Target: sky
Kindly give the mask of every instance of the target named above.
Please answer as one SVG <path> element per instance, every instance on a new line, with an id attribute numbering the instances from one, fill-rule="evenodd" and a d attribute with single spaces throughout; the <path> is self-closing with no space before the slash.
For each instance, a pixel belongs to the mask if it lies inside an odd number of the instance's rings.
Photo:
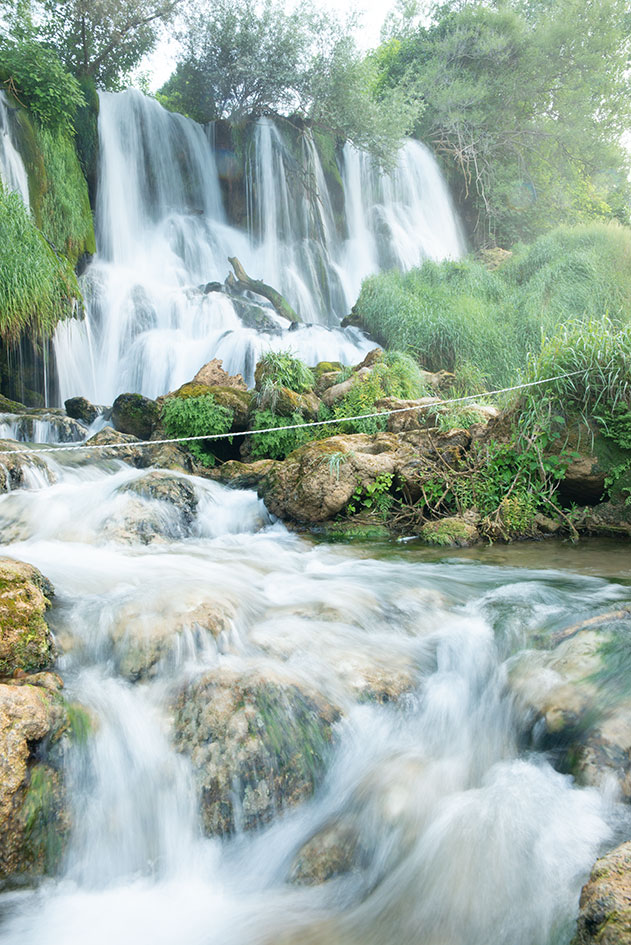
<path id="1" fill-rule="evenodd" d="M 316 5 L 326 10 L 345 14 L 357 10 L 361 15 L 361 27 L 356 36 L 358 44 L 364 51 L 376 47 L 379 42 L 381 27 L 386 16 L 394 5 L 395 0 L 314 0 Z M 155 52 L 143 65 L 142 71 L 148 74 L 150 88 L 155 91 L 162 86 L 172 73 L 175 63 L 175 46 L 164 41 Z"/>

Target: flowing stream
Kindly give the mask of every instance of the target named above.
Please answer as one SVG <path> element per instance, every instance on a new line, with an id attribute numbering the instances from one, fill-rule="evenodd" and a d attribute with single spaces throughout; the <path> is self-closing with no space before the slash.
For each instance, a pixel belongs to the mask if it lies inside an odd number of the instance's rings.
<path id="1" fill-rule="evenodd" d="M 631 587 L 591 575 L 508 566 L 418 552 L 406 546 L 395 552 L 312 543 L 271 521 L 256 494 L 174 474 L 195 486 L 196 512 L 187 518 L 178 502 L 146 498 L 133 487 L 148 475 L 117 462 L 49 464 L 54 480 L 0 498 L 0 524 L 11 556 L 34 563 L 56 586 L 53 620 L 68 697 L 87 705 L 95 720 L 94 735 L 68 754 L 74 829 L 61 877 L 34 890 L 0 896 L 0 940 L 8 945 L 112 945 L 214 945 L 288 942 L 349 945 L 423 942 L 444 945 L 546 945 L 569 940 L 581 884 L 603 843 L 611 840 L 622 810 L 606 793 L 575 787 L 571 778 L 555 772 L 544 755 L 519 750 L 518 717 L 506 687 L 506 661 L 544 627 L 547 632 L 631 597 Z M 322 781 L 311 799 L 278 815 L 268 826 L 223 840 L 202 838 L 191 760 L 173 748 L 172 715 L 179 691 L 206 673 L 219 671 L 307 686 L 340 710 Z M 312 889 L 289 882 L 297 852 L 328 824 L 353 826 L 362 852 L 352 872 Z M 203 628 L 198 607 L 213 607 L 228 618 L 218 638 Z M 400 686 L 404 693 L 392 702 L 374 701 L 372 690 Z"/>

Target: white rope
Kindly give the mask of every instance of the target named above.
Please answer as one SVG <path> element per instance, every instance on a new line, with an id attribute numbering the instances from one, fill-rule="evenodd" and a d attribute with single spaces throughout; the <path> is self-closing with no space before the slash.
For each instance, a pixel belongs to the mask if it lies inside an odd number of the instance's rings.
<path id="1" fill-rule="evenodd" d="M 101 444 L 76 444 L 62 445 L 41 449 L 27 449 L 0 450 L 0 456 L 33 455 L 83 450 L 83 451 L 106 450 L 144 447 L 149 448 L 156 446 L 206 440 L 217 440 L 243 436 L 309 428 L 388 416 L 405 412 L 427 410 L 438 407 L 478 400 L 482 397 L 495 396 L 549 383 L 584 373 L 583 371 L 577 371 L 537 381 L 533 381 L 510 387 L 468 396 L 443 400 L 435 400 L 430 403 L 399 408 L 347 417 L 342 417 L 282 426 L 218 434 L 208 434 L 167 439 L 127 441 L 123 443 Z"/>

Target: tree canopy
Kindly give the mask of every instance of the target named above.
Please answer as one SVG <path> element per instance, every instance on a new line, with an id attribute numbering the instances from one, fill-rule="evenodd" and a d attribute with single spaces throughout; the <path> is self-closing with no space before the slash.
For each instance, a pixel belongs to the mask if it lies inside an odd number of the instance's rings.
<path id="1" fill-rule="evenodd" d="M 281 0 L 211 0 L 185 9 L 180 37 L 183 50 L 174 73 L 157 95 L 164 104 L 202 122 L 223 118 L 237 119 L 271 113 L 299 115 L 323 129 L 368 149 L 385 164 L 392 160 L 402 136 L 410 130 L 418 116 L 421 101 L 413 101 L 402 87 L 392 88 L 387 101 L 381 101 L 373 94 L 378 75 L 376 64 L 359 53 L 353 39 L 353 20 L 342 21 L 315 8 L 308 0 L 303 0 L 289 14 Z"/>
<path id="2" fill-rule="evenodd" d="M 26 41 L 53 50 L 70 73 L 79 78 L 89 77 L 101 88 L 116 90 L 126 85 L 130 73 L 157 44 L 162 25 L 171 18 L 180 0 L 29 0 L 0 0 L 0 10 L 9 24 L 10 39 L 14 48 L 21 48 Z"/>
<path id="3" fill-rule="evenodd" d="M 413 81 L 425 104 L 415 132 L 441 155 L 480 241 L 509 244 L 518 239 L 529 239 L 550 225 L 613 217 L 628 220 L 628 162 L 619 139 L 631 116 L 631 91 L 629 77 L 630 11 L 626 0 L 523 0 L 490 5 L 476 0 L 468 3 L 449 2 L 437 7 L 428 27 L 417 24 L 413 2 L 399 4 L 409 14 L 391 22 L 390 37 L 375 54 L 380 73 L 377 94 L 386 102 L 394 89 Z"/>

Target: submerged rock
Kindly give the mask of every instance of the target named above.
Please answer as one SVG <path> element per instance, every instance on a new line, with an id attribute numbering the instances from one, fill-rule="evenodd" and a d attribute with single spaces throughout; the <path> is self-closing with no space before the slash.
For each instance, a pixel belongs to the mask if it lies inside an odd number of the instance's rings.
<path id="1" fill-rule="evenodd" d="M 30 672 L 43 669 L 51 665 L 54 655 L 53 639 L 44 616 L 54 592 L 52 585 L 37 569 L 28 564 L 8 558 L 0 558 L 0 676 L 10 676 L 18 672 Z"/>
<path id="2" fill-rule="evenodd" d="M 579 912 L 576 933 L 571 945 L 631 945 L 631 842 L 626 842 L 597 861 L 593 869 L 589 880 L 583 888 L 580 899 Z"/>
<path id="3" fill-rule="evenodd" d="M 191 758 L 201 796 L 203 824 L 208 835 L 227 835 L 238 829 L 251 829 L 270 821 L 276 813 L 309 797 L 324 773 L 325 761 L 332 737 L 332 727 L 340 713 L 321 696 L 301 681 L 263 676 L 254 666 L 249 671 L 223 667 L 209 673 L 189 685 L 180 695 L 176 703 L 175 726 L 176 748 Z"/>
<path id="4" fill-rule="evenodd" d="M 198 497 L 193 484 L 186 478 L 165 470 L 151 470 L 144 475 L 127 483 L 120 487 L 119 492 L 124 493 L 131 493 L 146 499 L 164 502 L 176 509 L 180 516 L 184 527 L 188 529 L 195 518 L 198 502 Z"/>
<path id="5" fill-rule="evenodd" d="M 290 868 L 289 881 L 297 885 L 318 885 L 338 876 L 350 872 L 356 864 L 359 842 L 357 830 L 350 825 L 337 822 L 328 825 L 309 839 L 297 853 Z"/>

